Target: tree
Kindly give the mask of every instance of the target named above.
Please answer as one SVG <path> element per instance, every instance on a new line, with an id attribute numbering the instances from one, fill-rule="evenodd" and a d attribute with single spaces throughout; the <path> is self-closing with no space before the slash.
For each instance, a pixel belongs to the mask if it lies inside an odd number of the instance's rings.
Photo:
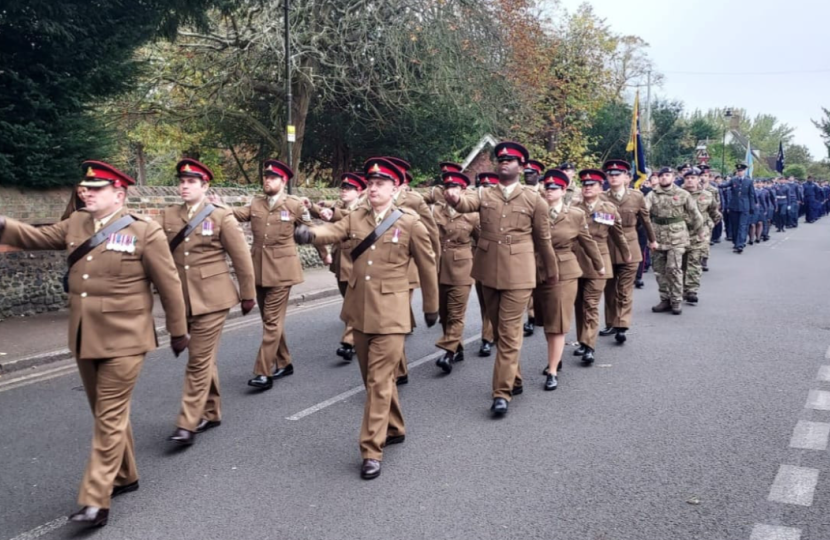
<path id="1" fill-rule="evenodd" d="M 590 128 L 587 132 L 589 140 L 589 152 L 596 157 L 600 163 L 612 158 L 629 159 L 626 149 L 630 134 L 633 110 L 631 106 L 621 101 L 615 100 L 604 104 L 593 118 Z"/>
<path id="2" fill-rule="evenodd" d="M 807 175 L 807 171 L 805 166 L 799 164 L 787 165 L 784 170 L 783 175 L 787 177 L 792 176 L 796 178 L 801 180 L 805 179 Z"/>
<path id="3" fill-rule="evenodd" d="M 791 144 L 785 148 L 785 160 L 786 164 L 798 164 L 807 167 L 814 161 L 809 149 L 805 145 Z"/>
<path id="4" fill-rule="evenodd" d="M 824 117 L 817 121 L 813 120 L 813 124 L 820 130 L 822 139 L 823 139 L 828 150 L 828 155 L 830 155 L 830 110 L 826 108 L 822 107 Z"/>

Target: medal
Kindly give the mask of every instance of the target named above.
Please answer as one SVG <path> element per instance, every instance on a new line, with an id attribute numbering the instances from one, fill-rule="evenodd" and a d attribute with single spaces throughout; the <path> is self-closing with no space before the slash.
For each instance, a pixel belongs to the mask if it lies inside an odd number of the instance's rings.
<path id="1" fill-rule="evenodd" d="M 212 236 L 214 231 L 213 224 L 213 223 L 207 220 L 205 220 L 202 224 L 202 235 L 205 236 Z"/>
<path id="2" fill-rule="evenodd" d="M 135 253 L 135 246 L 137 239 L 134 235 L 129 237 L 130 238 L 129 242 L 127 246 L 127 252 L 131 254 Z"/>
<path id="3" fill-rule="evenodd" d="M 393 233 L 392 243 L 399 243 L 400 229 L 396 228 Z"/>
<path id="4" fill-rule="evenodd" d="M 111 234 L 108 236 L 108 240 L 106 246 L 106 250 L 114 250 L 114 246 L 115 234 Z"/>
<path id="5" fill-rule="evenodd" d="M 286 222 L 290 221 L 290 215 L 288 210 L 282 210 L 280 213 L 280 220 L 284 222 Z"/>

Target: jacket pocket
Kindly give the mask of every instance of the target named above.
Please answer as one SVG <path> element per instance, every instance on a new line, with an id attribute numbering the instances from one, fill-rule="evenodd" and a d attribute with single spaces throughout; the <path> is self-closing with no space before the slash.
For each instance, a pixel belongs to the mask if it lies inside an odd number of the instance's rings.
<path id="1" fill-rule="evenodd" d="M 409 292 L 409 280 L 405 277 L 403 278 L 391 279 L 383 280 L 381 284 L 381 292 L 384 294 L 388 294 L 404 292 Z"/>
<path id="2" fill-rule="evenodd" d="M 298 255 L 296 247 L 292 245 L 288 246 L 284 246 L 276 247 L 271 248 L 272 252 L 271 251 L 273 258 L 295 257 Z"/>
<path id="3" fill-rule="evenodd" d="M 461 248 L 459 249 L 455 249 L 454 252 L 453 260 L 456 261 L 464 260 L 468 260 L 473 258 L 473 254 L 472 250 Z"/>
<path id="4" fill-rule="evenodd" d="M 534 251 L 534 246 L 532 242 L 524 242 L 526 243 L 514 244 L 510 244 L 510 254 L 533 253 Z"/>
<path id="5" fill-rule="evenodd" d="M 200 268 L 200 273 L 202 278 L 206 278 L 230 272 L 227 263 L 223 262 L 218 262 L 206 265 L 205 265 Z"/>

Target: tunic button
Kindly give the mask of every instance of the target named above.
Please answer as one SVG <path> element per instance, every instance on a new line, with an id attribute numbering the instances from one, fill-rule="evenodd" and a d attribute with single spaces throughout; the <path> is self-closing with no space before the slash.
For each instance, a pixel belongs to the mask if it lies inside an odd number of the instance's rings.
<path id="1" fill-rule="evenodd" d="M 264 234 L 264 238 L 267 238 L 268 237 L 267 233 L 265 236 Z"/>
<path id="2" fill-rule="evenodd" d="M 503 214 L 502 217 L 505 218 L 506 218 L 506 214 Z"/>
<path id="3" fill-rule="evenodd" d="M 502 242 L 500 241 L 498 241 L 499 246 Z"/>
<path id="4" fill-rule="evenodd" d="M 88 261 L 92 261 L 93 259 L 93 258 L 91 255 L 87 257 L 86 260 Z"/>
<path id="5" fill-rule="evenodd" d="M 185 252 L 184 255 L 184 256 L 188 256 L 189 254 L 189 252 Z"/>
<path id="6" fill-rule="evenodd" d="M 366 276 L 365 279 L 366 281 L 370 280 L 370 276 Z"/>
<path id="7" fill-rule="evenodd" d="M 87 293 L 86 292 L 82 292 L 80 296 L 83 298 L 86 298 L 87 297 Z"/>
<path id="8" fill-rule="evenodd" d="M 86 280 L 90 277 L 89 276 L 88 274 L 84 274 L 82 277 L 82 279 Z"/>
<path id="9" fill-rule="evenodd" d="M 190 238 L 188 237 L 189 238 L 185 238 L 185 242 L 189 242 Z"/>
<path id="10" fill-rule="evenodd" d="M 187 265 L 183 268 L 186 270 L 189 270 L 189 265 Z"/>
<path id="11" fill-rule="evenodd" d="M 374 246 L 371 246 L 371 249 L 374 250 L 376 249 L 376 246 L 372 245 Z"/>
<path id="12" fill-rule="evenodd" d="M 369 262 L 368 260 L 368 265 L 372 265 L 373 263 L 374 262 L 370 260 Z"/>

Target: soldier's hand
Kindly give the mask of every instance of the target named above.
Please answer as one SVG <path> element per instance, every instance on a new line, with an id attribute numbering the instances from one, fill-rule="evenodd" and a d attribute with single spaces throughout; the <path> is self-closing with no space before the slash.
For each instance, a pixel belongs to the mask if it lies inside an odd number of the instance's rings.
<path id="1" fill-rule="evenodd" d="M 654 241 L 654 242 L 649 243 L 649 248 L 653 250 L 657 250 L 659 246 L 658 242 Z"/>
<path id="2" fill-rule="evenodd" d="M 256 304 L 255 300 L 251 299 L 245 300 L 243 299 L 241 302 L 241 310 L 243 317 L 252 311 Z"/>
<path id="3" fill-rule="evenodd" d="M 0 216 L 0 236 L 2 236 L 5 227 L 6 221 L 6 220 L 5 216 Z"/>
<path id="4" fill-rule="evenodd" d="M 305 207 L 306 208 L 311 208 L 312 206 L 312 202 L 306 197 L 301 197 L 300 200 Z"/>
<path id="5" fill-rule="evenodd" d="M 452 191 L 447 192 L 445 189 L 444 194 L 445 201 L 453 207 L 457 205 L 460 199 L 460 193 Z"/>
<path id="6" fill-rule="evenodd" d="M 295 242 L 299 244 L 310 244 L 314 239 L 314 233 L 305 225 L 301 224 L 295 228 L 294 234 Z"/>
<path id="7" fill-rule="evenodd" d="M 558 282 L 558 276 L 553 276 L 555 277 L 549 277 L 546 281 L 547 284 L 551 286 L 555 286 Z"/>
<path id="8" fill-rule="evenodd" d="M 439 313 L 425 313 L 424 316 L 427 327 L 431 328 L 432 327 L 437 323 L 439 317 Z"/>
<path id="9" fill-rule="evenodd" d="M 212 204 L 222 204 L 222 199 L 215 192 L 211 191 L 208 195 L 207 198 L 208 202 Z"/>
<path id="10" fill-rule="evenodd" d="M 190 338 L 189 334 L 185 334 L 184 336 L 174 337 L 171 338 L 170 344 L 175 356 L 177 357 L 187 348 L 189 344 Z"/>
<path id="11" fill-rule="evenodd" d="M 604 267 L 602 267 L 597 273 L 601 276 L 605 276 L 605 272 L 606 272 Z"/>
<path id="12" fill-rule="evenodd" d="M 323 263 L 326 265 L 331 265 L 333 260 L 332 256 L 331 254 L 327 254 L 323 259 Z"/>
<path id="13" fill-rule="evenodd" d="M 334 214 L 332 210 L 328 208 L 323 208 L 319 213 L 320 217 L 323 221 L 330 222 L 333 217 L 333 213 Z"/>

